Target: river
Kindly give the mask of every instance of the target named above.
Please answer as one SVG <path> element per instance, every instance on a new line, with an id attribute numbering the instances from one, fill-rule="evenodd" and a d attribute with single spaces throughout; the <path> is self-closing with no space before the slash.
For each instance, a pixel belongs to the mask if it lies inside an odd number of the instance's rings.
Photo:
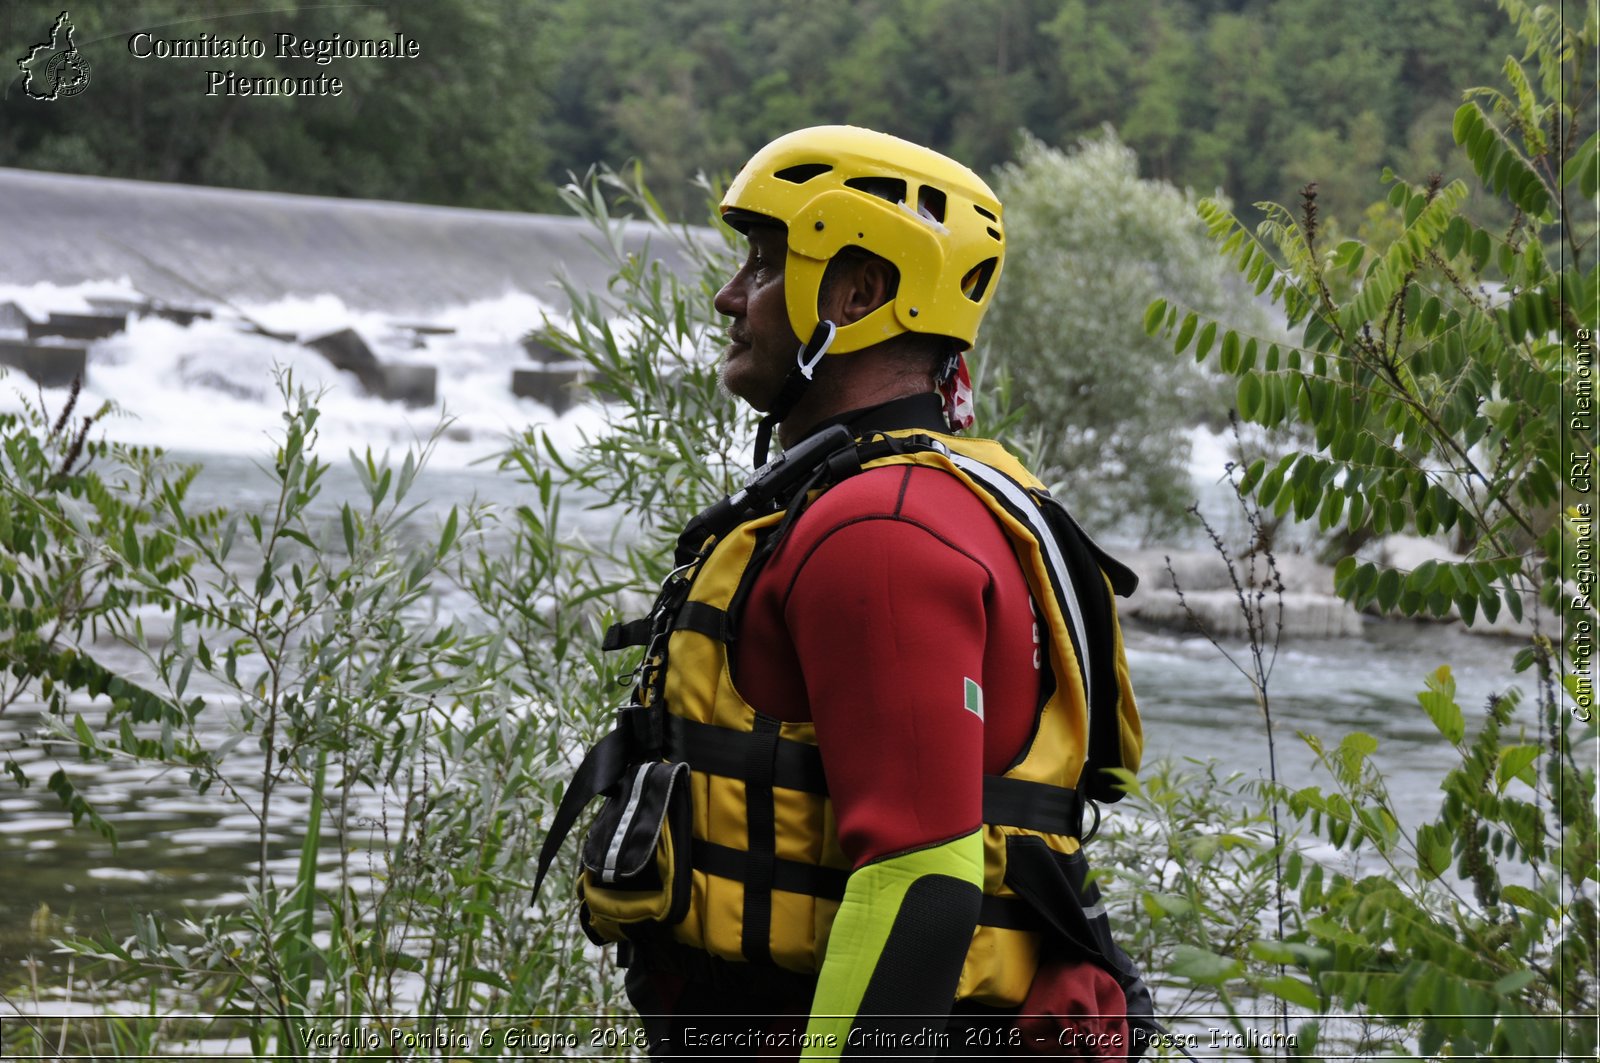
<path id="1" fill-rule="evenodd" d="M 20 756 L 34 785 L 24 791 L 8 779 L 0 782 L 0 970 L 11 970 L 32 955 L 60 973 L 60 960 L 48 960 L 48 937 L 70 926 L 81 932 L 126 931 L 134 912 L 158 910 L 173 914 L 236 901 L 259 854 L 255 820 L 215 795 L 196 797 L 182 773 L 155 774 L 147 767 L 79 762 L 74 747 L 64 743 L 46 751 L 33 747 Z M 1425 675 L 1446 662 L 1454 668 L 1461 703 L 1468 712 L 1509 683 L 1509 644 L 1438 625 L 1369 622 L 1359 638 L 1284 641 L 1270 684 L 1281 778 L 1314 779 L 1312 754 L 1295 732 L 1311 732 L 1335 743 L 1351 730 L 1369 733 L 1381 742 L 1376 762 L 1387 771 L 1397 801 L 1413 824 L 1437 808 L 1439 779 L 1454 759 L 1415 700 Z M 1245 679 L 1205 639 L 1128 627 L 1129 661 L 1147 734 L 1147 763 L 1164 758 L 1215 759 L 1225 770 L 1265 779 L 1268 769 L 1266 725 Z M 264 502 L 270 479 L 244 457 L 213 454 L 191 492 L 196 501 L 249 507 Z M 481 470 L 452 469 L 423 474 L 414 490 L 440 511 L 475 496 L 506 498 L 518 489 L 509 477 Z M 58 764 L 67 768 L 83 792 L 119 829 L 117 850 L 85 827 L 77 829 L 43 781 Z M 22 734 L 39 726 L 41 706 L 23 702 L 0 717 L 0 751 L 12 750 Z M 324 505 L 356 491 L 355 476 L 340 462 L 328 476 Z M 107 663 L 138 668 L 137 655 L 111 644 L 95 648 Z M 291 867 L 299 838 L 278 836 L 273 849 Z M 35 919 L 45 907 L 57 920 Z M 1244 646 L 1224 646 L 1238 658 Z"/>
<path id="2" fill-rule="evenodd" d="M 118 764 L 81 764 L 70 744 L 25 750 L 19 757 L 34 786 L 24 789 L 0 777 L 0 984 L 14 986 L 26 960 L 38 959 L 43 983 L 60 985 L 65 970 L 49 939 L 67 931 L 124 933 L 137 912 L 195 913 L 238 901 L 259 854 L 255 820 L 217 795 L 195 796 L 183 775 Z M 254 464 L 268 453 L 265 438 L 282 422 L 264 363 L 278 361 L 311 386 L 325 386 L 322 452 L 333 465 L 320 504 L 329 512 L 358 489 L 344 456 L 346 448 L 400 449 L 433 429 L 440 410 L 410 411 L 356 395 L 307 349 L 246 336 L 225 318 L 186 329 L 155 319 L 133 321 L 126 333 L 94 345 L 87 402 L 116 399 L 126 415 L 109 423 L 115 438 L 172 447 L 205 469 L 191 490 L 192 510 L 212 503 L 246 511 L 262 503 L 272 484 Z M 1270 683 L 1281 777 L 1294 781 L 1313 779 L 1313 757 L 1294 732 L 1317 732 L 1332 744 L 1353 730 L 1373 734 L 1397 801 L 1413 824 L 1437 808 L 1439 777 L 1455 759 L 1415 700 L 1427 673 L 1451 663 L 1469 719 L 1489 694 L 1510 685 L 1510 644 L 1439 625 L 1369 623 L 1359 638 L 1285 641 Z M 515 505 L 520 487 L 480 462 L 508 431 L 537 418 L 567 441 L 597 424 L 594 412 L 580 408 L 558 419 L 538 404 L 509 397 L 504 383 L 517 336 L 537 323 L 546 307 L 525 297 L 509 297 L 438 315 L 434 323 L 457 330 L 423 350 L 405 346 L 383 318 L 347 311 L 334 300 L 290 301 L 250 308 L 252 318 L 306 332 L 350 326 L 387 338 L 386 357 L 442 362 L 443 408 L 457 417 L 413 495 L 428 502 L 420 521 L 474 497 Z M 1127 650 L 1147 734 L 1147 763 L 1163 758 L 1215 759 L 1227 771 L 1266 776 L 1266 729 L 1248 685 L 1211 645 L 1198 638 L 1130 627 Z M 117 850 L 86 828 L 76 828 L 43 781 L 59 762 L 121 833 Z M 38 286 L 0 291 L 0 296 L 69 311 L 106 286 L 59 289 Z M 21 702 L 0 716 L 0 757 L 39 724 L 40 706 Z M 136 657 L 115 646 L 96 647 L 109 663 L 137 667 Z M 291 859 L 299 838 L 274 838 L 273 861 Z M 5 408 L 18 403 L 13 378 L 0 383 Z M 45 399 L 56 410 L 64 396 L 48 391 Z"/>

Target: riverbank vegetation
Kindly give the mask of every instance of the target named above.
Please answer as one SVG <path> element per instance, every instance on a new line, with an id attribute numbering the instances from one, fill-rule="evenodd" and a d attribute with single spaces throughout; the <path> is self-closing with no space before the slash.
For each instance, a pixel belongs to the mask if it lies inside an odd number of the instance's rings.
<path id="1" fill-rule="evenodd" d="M 1592 680 L 1595 421 L 1591 394 L 1598 291 L 1594 205 L 1600 182 L 1594 119 L 1596 18 L 1566 24 L 1549 8 L 1505 0 L 1525 50 L 1504 63 L 1506 90 L 1474 88 L 1453 116 L 1452 133 L 1478 180 L 1509 206 L 1512 222 L 1490 229 L 1469 212 L 1466 182 L 1383 174 L 1391 189 L 1373 241 L 1326 237 L 1315 184 L 1306 186 L 1293 209 L 1273 205 L 1253 230 L 1215 201 L 1199 207 L 1219 250 L 1246 281 L 1281 307 L 1296 338 L 1284 345 L 1238 332 L 1195 309 L 1158 299 L 1147 309 L 1146 329 L 1236 379 L 1239 415 L 1266 430 L 1294 424 L 1302 432 L 1290 453 L 1241 464 L 1235 486 L 1256 527 L 1263 512 L 1343 529 L 1347 539 L 1405 531 L 1450 538 L 1465 558 L 1426 562 L 1406 572 L 1348 555 L 1337 565 L 1334 590 L 1349 601 L 1417 617 L 1533 617 L 1533 635 L 1514 657 L 1529 689 L 1504 691 L 1476 710 L 1459 705 L 1448 665 L 1427 676 L 1419 706 L 1460 761 L 1442 780 L 1439 811 L 1410 830 L 1376 766 L 1377 740 L 1357 732 L 1332 745 L 1305 735 L 1331 782 L 1300 787 L 1275 778 L 1252 792 L 1338 861 L 1257 845 L 1243 866 L 1260 871 L 1270 855 L 1282 893 L 1266 903 L 1276 934 L 1218 935 L 1191 862 L 1176 866 L 1172 905 L 1151 910 L 1195 931 L 1165 969 L 1233 1014 L 1239 1001 L 1279 1004 L 1279 1037 L 1297 1037 L 1299 1051 L 1416 1052 L 1426 1057 L 1591 1058 L 1595 1052 L 1596 926 L 1595 716 Z M 1274 578 L 1241 584 L 1240 608 L 1257 613 L 1251 628 L 1255 667 L 1245 669 L 1271 738 L 1270 673 L 1260 668 Z M 1293 1035 L 1288 1012 L 1306 1016 Z"/>
<path id="2" fill-rule="evenodd" d="M 520 506 L 466 506 L 419 530 L 411 507 L 427 443 L 395 464 L 352 453 L 359 497 L 330 503 L 315 399 L 283 377 L 284 426 L 264 470 L 276 502 L 259 512 L 193 511 L 186 492 L 194 474 L 157 453 L 98 441 L 96 412 L 37 407 L 0 420 L 0 712 L 41 705 L 41 732 L 29 740 L 63 766 L 0 749 L 9 783 L 51 788 L 85 830 L 118 831 L 75 787 L 71 756 L 184 774 L 193 790 L 250 816 L 260 844 L 233 903 L 193 915 L 141 913 L 131 934 L 63 935 L 73 994 L 140 1004 L 115 1018 L 7 1019 L 7 1053 L 123 1058 L 205 1040 L 262 1058 L 417 1058 L 637 1052 L 610 963 L 577 930 L 566 862 L 530 906 L 531 868 L 577 751 L 609 726 L 627 666 L 598 652 L 605 624 L 649 600 L 685 520 L 741 481 L 750 416 L 720 395 L 705 353 L 720 337 L 710 302 L 732 251 L 678 225 L 634 173 L 595 172 L 562 194 L 609 248 L 616 279 L 604 292 L 572 292 L 574 314 L 547 324 L 542 339 L 588 366 L 590 386 L 608 398 L 606 430 L 562 450 L 538 427 L 507 443 L 501 471 L 521 484 Z M 1539 633 L 1515 652 L 1527 689 L 1463 707 L 1447 667 L 1419 678 L 1418 718 L 1456 753 L 1437 807 L 1418 819 L 1389 796 L 1376 739 L 1351 733 L 1335 743 L 1272 732 L 1271 549 L 1234 569 L 1254 634 L 1243 672 L 1262 714 L 1262 742 L 1307 741 L 1324 771 L 1314 780 L 1245 781 L 1218 764 L 1159 764 L 1146 771 L 1090 848 L 1123 935 L 1157 987 L 1157 1007 L 1180 1034 L 1211 1015 L 1200 1048 L 1251 1058 L 1593 1058 L 1596 998 L 1596 849 L 1593 696 L 1576 636 L 1594 630 L 1589 489 L 1572 479 L 1595 455 L 1593 419 L 1577 420 L 1597 309 L 1593 215 L 1600 165 L 1592 129 L 1594 21 L 1566 23 L 1506 0 L 1527 51 L 1503 68 L 1505 90 L 1476 92 L 1446 123 L 1471 177 L 1388 176 L 1390 194 L 1362 239 L 1329 237 L 1320 188 L 1249 226 L 1216 200 L 1198 206 L 1221 258 L 1284 311 L 1293 339 L 1256 336 L 1174 291 L 1148 304 L 1144 329 L 1229 377 L 1246 423 L 1297 429 L 1286 457 L 1244 461 L 1233 471 L 1246 513 L 1315 522 L 1326 531 L 1448 533 L 1466 559 L 1401 571 L 1351 557 L 1338 566 L 1338 593 L 1415 616 L 1540 615 Z M 680 275 L 624 248 L 615 224 L 622 210 L 644 218 L 693 265 Z M 1015 424 L 1017 393 L 998 369 L 979 412 L 982 431 Z M 0 974 L 8 1007 L 51 1011 L 62 989 Z M 578 535 L 568 512 L 579 496 L 624 516 L 613 529 Z M 112 669 L 96 649 L 111 642 L 140 655 L 141 669 Z M 1472 210 L 1470 180 L 1501 201 L 1488 226 Z"/>

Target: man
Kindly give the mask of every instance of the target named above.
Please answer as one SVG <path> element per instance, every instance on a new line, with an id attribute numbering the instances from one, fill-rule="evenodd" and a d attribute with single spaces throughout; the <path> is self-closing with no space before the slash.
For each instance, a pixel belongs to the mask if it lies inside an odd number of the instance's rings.
<path id="1" fill-rule="evenodd" d="M 1050 509 L 1039 484 L 998 444 L 951 435 L 971 418 L 964 359 L 999 278 L 1005 248 L 1000 205 L 985 183 L 963 165 L 895 137 L 850 127 L 813 127 L 779 138 L 751 159 L 724 196 L 722 217 L 749 239 L 748 257 L 714 300 L 730 322 L 722 378 L 726 390 L 762 412 L 757 465 L 775 429 L 785 455 L 683 533 L 679 564 L 650 618 L 613 630 L 610 646 L 648 645 L 635 700 L 612 744 L 632 752 L 590 756 L 610 798 L 585 846 L 584 917 L 595 939 L 629 941 L 628 989 L 660 1056 L 981 1055 L 1062 1047 L 1027 1045 L 1017 1012 L 1110 1013 L 1107 1026 L 1080 1017 L 1076 1030 L 1129 1049 L 1118 955 L 1107 939 L 1095 964 L 1078 845 L 1085 796 L 1116 799 L 1097 768 L 1137 765 L 1141 737 L 1105 576 L 1126 574 Z"/>

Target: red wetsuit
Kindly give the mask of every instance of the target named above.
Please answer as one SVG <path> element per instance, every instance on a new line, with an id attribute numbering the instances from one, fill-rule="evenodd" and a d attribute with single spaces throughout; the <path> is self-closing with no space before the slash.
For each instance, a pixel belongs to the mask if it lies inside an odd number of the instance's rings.
<path id="1" fill-rule="evenodd" d="M 981 775 L 1004 773 L 1027 741 L 1039 697 L 1038 636 L 1027 585 L 1014 550 L 992 513 L 972 491 L 947 472 L 920 466 L 889 466 L 857 475 L 822 494 L 798 520 L 753 584 L 733 658 L 736 687 L 757 710 L 782 720 L 814 722 L 843 850 L 853 865 L 970 833 L 982 823 Z M 985 719 L 968 710 L 963 696 L 969 677 L 981 686 Z"/>

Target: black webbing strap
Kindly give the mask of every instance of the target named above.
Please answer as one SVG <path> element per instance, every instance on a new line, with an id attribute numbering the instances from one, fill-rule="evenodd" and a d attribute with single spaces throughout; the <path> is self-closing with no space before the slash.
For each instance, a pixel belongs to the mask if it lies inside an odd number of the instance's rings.
<path id="1" fill-rule="evenodd" d="M 536 898 L 543 881 L 564 840 L 589 802 L 616 782 L 627 763 L 628 735 L 619 727 L 609 733 L 590 749 L 569 783 L 552 819 L 550 829 L 540 850 L 532 897 Z"/>
<path id="2" fill-rule="evenodd" d="M 689 630 L 706 636 L 716 641 L 727 643 L 733 641 L 733 633 L 728 622 L 728 615 L 721 609 L 703 602 L 689 600 L 681 606 L 671 625 L 671 630 Z"/>
<path id="3" fill-rule="evenodd" d="M 678 611 L 667 630 L 691 630 L 721 642 L 731 642 L 734 636 L 724 611 L 707 603 L 686 600 Z M 653 617 L 647 616 L 630 621 L 615 623 L 607 629 L 602 642 L 602 650 L 607 652 L 648 645 L 652 637 Z"/>
<path id="4" fill-rule="evenodd" d="M 746 748 L 745 781 L 748 861 L 743 894 L 742 953 L 751 962 L 772 962 L 770 944 L 773 878 L 776 858 L 775 801 L 773 786 L 780 724 L 775 718 L 757 715 Z"/>
<path id="5" fill-rule="evenodd" d="M 849 872 L 843 869 L 830 868 L 774 857 L 772 862 L 771 879 L 773 889 L 833 900 L 842 900 Z M 691 862 L 694 867 L 708 874 L 745 883 L 748 897 L 750 875 L 750 854 L 744 851 L 695 838 L 691 846 Z"/>
<path id="6" fill-rule="evenodd" d="M 667 747 L 669 760 L 688 762 L 694 770 L 750 782 L 746 775 L 751 760 L 748 745 L 752 740 L 751 734 L 673 716 L 667 718 Z M 815 746 L 779 736 L 771 760 L 772 786 L 824 796 L 828 793 L 819 750 Z M 755 739 L 765 743 L 768 739 Z"/>
<path id="7" fill-rule="evenodd" d="M 826 778 L 819 749 L 808 743 L 760 733 L 743 732 L 669 715 L 667 719 L 667 759 L 688 762 L 696 771 L 740 780 L 759 787 L 762 781 L 750 776 L 754 764 L 772 786 L 826 797 Z M 982 818 L 984 823 L 1024 828 L 1050 834 L 1078 836 L 1085 804 L 1075 790 L 1000 776 L 983 776 Z"/>
<path id="8" fill-rule="evenodd" d="M 646 616 L 631 621 L 614 623 L 606 630 L 602 643 L 602 650 L 606 652 L 648 645 L 652 624 L 652 617 Z"/>
<path id="9" fill-rule="evenodd" d="M 1054 786 L 1001 776 L 985 775 L 983 779 L 983 823 L 1018 827 L 1050 834 L 1076 836 L 1081 833 L 1083 800 L 1077 791 Z"/>
<path id="10" fill-rule="evenodd" d="M 985 894 L 982 899 L 979 920 L 980 925 L 1007 929 L 1040 932 L 1045 924 L 1027 903 L 1015 897 L 1001 897 Z"/>
<path id="11" fill-rule="evenodd" d="M 776 857 L 773 861 L 771 877 L 773 889 L 836 901 L 843 900 L 850 872 L 844 869 L 824 867 Z M 749 896 L 752 860 L 750 853 L 696 838 L 691 844 L 691 861 L 694 868 L 707 874 L 744 883 Z M 1038 932 L 1045 924 L 1028 904 L 1018 898 L 986 895 L 982 898 L 979 925 Z"/>

